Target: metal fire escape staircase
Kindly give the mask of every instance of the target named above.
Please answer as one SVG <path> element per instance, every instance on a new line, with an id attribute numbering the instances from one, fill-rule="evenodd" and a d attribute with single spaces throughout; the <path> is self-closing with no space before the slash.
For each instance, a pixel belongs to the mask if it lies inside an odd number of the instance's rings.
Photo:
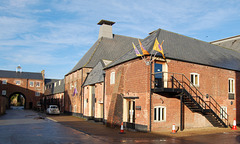
<path id="1" fill-rule="evenodd" d="M 182 99 L 182 103 L 188 107 L 192 112 L 196 112 L 206 117 L 207 120 L 215 127 L 228 127 L 228 117 L 229 117 L 226 111 L 225 112 L 213 97 L 209 95 L 205 96 L 199 91 L 197 87 L 193 85 L 189 79 L 183 74 L 166 72 L 159 72 L 161 73 L 157 73 L 153 74 L 154 85 L 153 92 L 156 93 L 160 94 L 167 97 L 173 97 L 177 98 Z M 155 75 L 159 75 L 157 79 Z M 160 74 L 160 79 L 159 77 Z"/>

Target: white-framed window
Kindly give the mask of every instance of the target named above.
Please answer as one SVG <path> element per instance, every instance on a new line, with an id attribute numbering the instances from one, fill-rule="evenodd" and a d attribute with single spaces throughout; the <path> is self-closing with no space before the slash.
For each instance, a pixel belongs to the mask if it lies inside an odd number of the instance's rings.
<path id="1" fill-rule="evenodd" d="M 61 85 L 61 81 L 59 81 L 59 85 Z"/>
<path id="2" fill-rule="evenodd" d="M 35 96 L 40 96 L 40 92 L 35 92 Z"/>
<path id="3" fill-rule="evenodd" d="M 115 72 L 111 72 L 110 79 L 110 84 L 115 84 Z"/>
<path id="4" fill-rule="evenodd" d="M 54 85 L 55 88 L 57 86 L 57 82 L 55 82 Z"/>
<path id="5" fill-rule="evenodd" d="M 36 87 L 40 87 L 40 82 L 37 81 L 36 83 Z"/>
<path id="6" fill-rule="evenodd" d="M 190 73 L 191 78 L 190 79 L 194 86 L 199 86 L 199 74 L 197 73 Z"/>
<path id="7" fill-rule="evenodd" d="M 228 89 L 228 93 L 234 94 L 235 92 L 235 82 L 233 78 L 229 78 L 228 81 L 228 86 L 229 84 Z"/>
<path id="8" fill-rule="evenodd" d="M 16 85 L 21 85 L 21 81 L 20 80 L 16 80 Z"/>
<path id="9" fill-rule="evenodd" d="M 7 84 L 7 80 L 2 80 L 2 84 Z"/>
<path id="10" fill-rule="evenodd" d="M 2 90 L 2 96 L 5 96 L 6 94 L 6 90 Z"/>
<path id="11" fill-rule="evenodd" d="M 40 101 L 37 101 L 37 106 L 41 106 L 41 105 Z"/>
<path id="12" fill-rule="evenodd" d="M 73 86 L 72 87 L 72 83 L 70 83 L 70 90 L 71 90 Z"/>
<path id="13" fill-rule="evenodd" d="M 74 88 L 77 88 L 77 82 L 74 82 Z"/>
<path id="14" fill-rule="evenodd" d="M 32 81 L 30 81 L 30 85 L 29 83 L 30 87 L 34 87 L 34 82 Z"/>
<path id="15" fill-rule="evenodd" d="M 155 122 L 159 122 L 166 121 L 166 107 L 164 106 L 158 106 L 154 107 L 154 120 Z"/>
<path id="16" fill-rule="evenodd" d="M 223 119 L 227 119 L 227 107 L 225 106 L 221 106 L 220 113 L 220 118 Z M 223 113 L 223 111 L 224 111 L 224 112 Z"/>

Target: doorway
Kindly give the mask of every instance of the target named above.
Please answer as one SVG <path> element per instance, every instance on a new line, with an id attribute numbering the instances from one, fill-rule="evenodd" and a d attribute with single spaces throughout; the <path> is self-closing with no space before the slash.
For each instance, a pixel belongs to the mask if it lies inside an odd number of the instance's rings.
<path id="1" fill-rule="evenodd" d="M 135 129 L 135 100 L 130 100 L 128 103 L 128 116 L 127 127 L 133 129 Z"/>
<path id="2" fill-rule="evenodd" d="M 154 66 L 155 80 L 155 87 L 160 88 L 164 87 L 163 86 L 163 82 L 162 75 L 161 71 L 162 73 L 162 64 L 155 63 Z"/>

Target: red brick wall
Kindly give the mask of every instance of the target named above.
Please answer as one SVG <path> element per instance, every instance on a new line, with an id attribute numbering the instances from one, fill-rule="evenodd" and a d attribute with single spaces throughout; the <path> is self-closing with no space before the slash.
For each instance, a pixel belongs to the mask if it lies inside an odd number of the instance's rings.
<path id="1" fill-rule="evenodd" d="M 72 112 L 77 113 L 82 113 L 81 94 L 81 86 L 85 79 L 87 75 L 88 74 L 86 73 L 91 71 L 91 68 L 83 68 L 79 70 L 70 74 L 65 77 L 65 111 Z M 74 86 L 75 82 L 76 83 L 76 87 L 78 92 L 77 94 L 73 96 L 74 88 L 73 86 L 70 90 L 70 85 Z M 76 111 L 74 111 L 74 106 L 76 106 Z M 70 107 L 71 107 L 71 111 L 70 111 Z"/>
<path id="2" fill-rule="evenodd" d="M 136 111 L 136 117 L 135 121 L 139 124 L 143 124 L 147 125 L 149 118 L 148 112 L 149 110 L 149 88 L 150 90 L 149 83 L 149 76 L 150 78 L 149 71 L 149 66 L 145 66 L 147 65 L 141 60 L 137 59 L 112 68 L 106 70 L 106 86 L 105 115 L 105 119 L 113 119 L 112 122 L 120 125 L 119 120 L 119 118 L 114 119 L 109 117 L 110 116 L 121 117 L 118 115 L 113 115 L 109 114 L 110 109 L 113 110 L 111 109 L 115 106 L 111 106 L 111 99 L 112 101 L 113 97 L 117 97 L 120 94 L 125 97 L 139 97 L 139 99 L 136 99 L 136 106 L 141 106 L 142 110 L 140 111 Z M 110 78 L 111 72 L 115 72 L 115 84 L 110 85 Z M 117 74 L 121 72 L 122 73 L 121 80 L 117 82 Z M 118 106 L 117 109 L 122 109 L 122 106 Z M 117 84 L 117 89 L 116 87 Z"/>
<path id="3" fill-rule="evenodd" d="M 223 69 L 212 67 L 195 64 L 183 62 L 175 61 L 172 60 L 168 62 L 168 68 L 169 72 L 176 72 L 185 74 L 190 80 L 190 73 L 196 73 L 200 74 L 199 79 L 199 85 L 198 89 L 200 90 L 203 95 L 209 94 L 210 95 L 222 106 L 226 106 L 227 108 L 227 112 L 229 115 L 229 120 L 232 124 L 233 119 L 237 117 L 236 112 L 237 111 L 236 106 L 236 100 L 239 96 L 239 88 L 238 91 L 236 86 L 239 84 L 239 77 L 237 77 L 237 72 L 230 70 Z M 228 97 L 228 79 L 232 77 L 235 81 L 235 100 L 229 100 Z M 231 105 L 231 101 L 233 101 L 233 105 Z M 240 118 L 236 121 L 240 122 Z"/>
<path id="4" fill-rule="evenodd" d="M 1 81 L 0 86 L 0 91 L 2 94 L 2 90 L 6 90 L 7 97 L 10 97 L 12 94 L 17 93 L 21 93 L 25 96 L 26 100 L 26 108 L 29 108 L 29 102 L 32 102 L 33 104 L 33 108 L 37 108 L 37 102 L 41 100 L 44 92 L 44 81 L 42 80 L 28 79 L 24 79 L 6 78 L 1 78 L 0 81 Z M 16 80 L 20 80 L 21 81 L 20 85 L 16 85 Z M 31 81 L 34 82 L 34 86 L 32 87 L 30 87 L 30 83 Z M 7 80 L 7 84 L 2 84 L 2 80 Z M 40 87 L 36 87 L 36 82 L 40 82 Z M 40 93 L 40 96 L 35 96 L 35 93 L 38 92 Z M 8 105 L 8 102 L 7 103 Z"/>
<path id="5" fill-rule="evenodd" d="M 0 96 L 0 115 L 4 114 L 6 111 L 6 97 Z"/>
<path id="6" fill-rule="evenodd" d="M 136 117 L 135 122 L 136 124 L 147 125 L 149 126 L 149 85 L 150 87 L 149 75 L 150 67 L 145 65 L 145 63 L 140 59 L 136 59 L 117 66 L 111 68 L 106 70 L 106 90 L 105 113 L 105 119 L 115 119 L 108 116 L 115 117 L 113 116 L 119 117 L 118 116 L 109 114 L 112 108 L 111 103 L 112 98 L 117 96 L 115 94 L 121 94 L 125 97 L 130 96 L 136 96 L 140 98 L 135 100 L 135 106 L 141 106 L 141 110 L 136 110 L 135 117 Z M 222 69 L 218 68 L 183 62 L 172 60 L 168 60 L 167 64 L 168 66 L 168 72 L 181 73 L 185 74 L 188 79 L 190 79 L 190 73 L 198 73 L 200 78 L 199 81 L 199 89 L 203 95 L 209 94 L 222 106 L 226 106 L 229 117 L 229 121 L 232 125 L 233 120 L 236 116 L 238 124 L 240 116 L 237 113 L 240 109 L 236 104 L 239 100 L 239 92 L 240 92 L 237 88 L 240 82 L 239 73 L 231 70 Z M 152 131 L 167 130 L 171 130 L 172 124 L 180 125 L 180 100 L 175 98 L 169 98 L 154 93 L 152 96 Z M 194 113 L 184 106 L 184 128 L 205 127 L 212 126 L 205 117 L 198 113 Z M 153 116 L 155 106 L 166 106 L 166 110 L 167 114 L 165 122 L 154 122 L 154 114 Z M 228 81 L 229 77 L 235 79 L 235 100 L 228 100 Z M 112 71 L 115 71 L 115 75 L 120 72 L 122 73 L 121 79 L 118 84 L 110 85 L 110 76 Z M 231 101 L 233 101 L 233 105 L 231 105 Z M 121 109 L 120 107 L 117 108 Z"/>

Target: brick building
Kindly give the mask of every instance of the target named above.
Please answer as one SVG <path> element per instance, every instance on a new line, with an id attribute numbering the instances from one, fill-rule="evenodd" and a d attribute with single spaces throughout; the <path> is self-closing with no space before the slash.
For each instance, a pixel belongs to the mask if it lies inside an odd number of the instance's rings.
<path id="1" fill-rule="evenodd" d="M 138 39 L 129 37 L 118 35 L 112 33 L 112 26 L 114 22 L 103 20 L 102 20 L 97 24 L 102 26 L 100 26 L 99 34 L 99 38 L 89 50 L 82 58 L 74 67 L 69 73 L 65 75 L 65 111 L 77 116 L 85 116 L 91 119 L 92 115 L 86 113 L 91 113 L 93 112 L 89 112 L 83 113 L 85 112 L 84 108 L 88 105 L 85 103 L 90 103 L 88 98 L 84 98 L 83 93 L 83 85 L 86 79 L 88 73 L 101 61 L 103 61 L 106 65 L 113 61 L 124 54 L 131 49 L 131 43 L 133 42 L 137 42 L 137 40 Z"/>
<path id="2" fill-rule="evenodd" d="M 105 21 L 103 20 L 99 22 L 100 26 L 99 38 L 96 42 L 70 72 L 65 77 L 65 111 L 69 112 L 75 115 L 106 122 L 110 126 L 119 126 L 121 122 L 124 122 L 125 127 L 143 131 L 158 131 L 172 128 L 172 124 L 176 124 L 182 130 L 186 128 L 217 126 L 215 127 L 227 127 L 236 117 L 237 123 L 240 123 L 239 106 L 239 89 L 237 89 L 240 82 L 239 76 L 240 64 L 240 53 L 235 51 L 214 45 L 208 43 L 167 31 L 160 29 L 153 32 L 147 37 L 141 41 L 143 46 L 151 55 L 147 55 L 141 58 L 136 55 L 131 42 L 138 43 L 136 38 L 133 38 L 112 34 L 112 26 L 115 22 Z M 162 55 L 153 50 L 154 43 L 156 38 L 160 41 L 164 40 L 163 47 L 166 59 L 163 59 Z M 140 46 L 136 45 L 138 50 L 140 51 Z"/>
<path id="3" fill-rule="evenodd" d="M 47 109 L 49 105 L 58 105 L 59 108 L 62 113 L 64 112 L 64 79 L 45 79 L 45 88 L 44 95 L 42 103 L 45 110 Z"/>
<path id="4" fill-rule="evenodd" d="M 20 70 L 12 71 L 0 70 L 0 81 L 1 101 L 1 113 L 4 113 L 5 109 L 6 108 L 10 107 L 10 99 L 13 95 L 18 94 L 22 95 L 25 99 L 25 103 L 24 108 L 29 109 L 37 109 L 41 107 L 40 101 L 42 98 L 44 91 L 44 71 L 41 73 L 26 72 L 22 72 L 21 69 Z"/>
<path id="5" fill-rule="evenodd" d="M 163 48 L 165 53 L 166 59 L 161 59 L 161 54 L 157 54 L 155 59 L 147 66 L 142 59 L 136 56 L 133 49 L 129 52 L 109 65 L 105 68 L 106 76 L 105 82 L 106 86 L 106 110 L 106 119 L 112 124 L 120 124 L 121 121 L 125 122 L 126 127 L 132 128 L 145 131 L 157 131 L 171 128 L 171 124 L 176 124 L 180 129 L 197 127 L 207 127 L 211 126 L 224 127 L 228 126 L 236 118 L 239 123 L 239 94 L 237 87 L 239 84 L 240 54 L 234 51 L 220 47 L 201 41 L 163 30 L 160 29 L 155 31 L 149 36 L 142 41 L 143 46 L 153 55 L 157 52 L 152 50 L 156 37 L 159 41 L 164 40 Z M 111 79 L 111 75 L 115 75 L 115 80 Z M 146 59 L 150 59 L 149 55 Z M 122 102 L 122 106 L 118 105 Z M 115 84 L 110 82 L 115 81 Z"/>

